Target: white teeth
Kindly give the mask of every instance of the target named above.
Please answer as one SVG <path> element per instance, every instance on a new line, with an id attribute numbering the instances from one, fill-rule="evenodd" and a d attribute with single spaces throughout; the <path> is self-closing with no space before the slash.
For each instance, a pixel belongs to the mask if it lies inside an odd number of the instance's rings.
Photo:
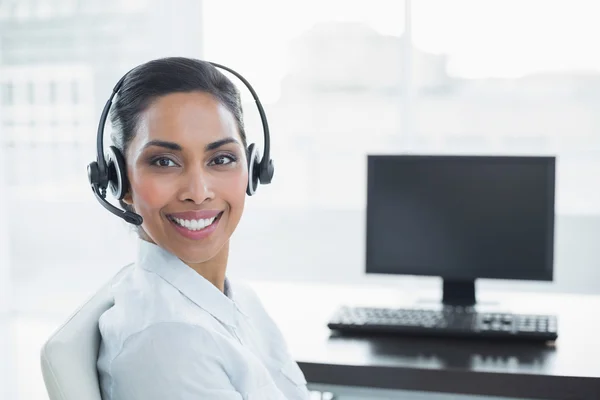
<path id="1" fill-rule="evenodd" d="M 190 230 L 195 231 L 203 229 L 208 226 L 212 224 L 217 217 L 213 217 L 208 219 L 191 220 L 187 220 L 176 218 L 172 218 L 176 223 Z"/>

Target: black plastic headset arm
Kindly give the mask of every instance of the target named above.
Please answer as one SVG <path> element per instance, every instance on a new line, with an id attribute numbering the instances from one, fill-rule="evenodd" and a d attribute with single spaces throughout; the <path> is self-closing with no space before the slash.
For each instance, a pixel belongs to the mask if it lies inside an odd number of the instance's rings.
<path id="1" fill-rule="evenodd" d="M 99 176 L 101 180 L 99 183 L 100 187 L 106 188 L 108 184 L 108 171 L 105 170 L 107 165 L 104 154 L 104 144 L 103 146 L 104 128 L 114 97 L 129 74 L 128 71 L 117 83 L 113 89 L 112 93 L 104 107 L 99 122 L 97 132 L 97 160 L 99 172 Z"/>
<path id="2" fill-rule="evenodd" d="M 261 183 L 265 184 L 270 183 L 272 173 L 269 169 L 270 157 L 270 134 L 266 114 L 259 98 L 257 94 L 251 85 L 241 74 L 230 68 L 214 62 L 208 62 L 212 65 L 229 72 L 238 78 L 245 85 L 252 95 L 253 97 L 259 112 L 264 134 L 264 141 L 263 152 L 260 164 L 260 171 Z"/>

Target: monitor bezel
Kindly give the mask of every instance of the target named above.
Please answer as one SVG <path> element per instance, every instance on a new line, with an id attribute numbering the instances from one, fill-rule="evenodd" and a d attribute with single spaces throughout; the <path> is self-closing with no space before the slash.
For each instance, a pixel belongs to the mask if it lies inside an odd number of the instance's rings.
<path id="1" fill-rule="evenodd" d="M 365 272 L 369 274 L 423 276 L 439 277 L 450 280 L 469 281 L 480 279 L 535 281 L 554 281 L 555 243 L 556 169 L 556 156 L 541 155 L 537 156 L 507 155 L 451 155 L 445 154 L 441 155 L 431 154 L 367 154 L 367 180 L 365 226 Z M 544 270 L 534 277 L 512 277 L 508 275 L 502 277 L 487 276 L 484 272 L 476 276 L 457 274 L 451 274 L 444 276 L 425 272 L 417 267 L 404 266 L 398 270 L 403 272 L 386 272 L 373 263 L 372 256 L 373 248 L 370 242 L 370 233 L 374 229 L 372 214 L 374 210 L 370 207 L 369 200 L 373 195 L 373 186 L 374 162 L 395 159 L 401 159 L 406 161 L 432 159 L 447 161 L 461 159 L 466 162 L 480 161 L 484 159 L 492 159 L 496 161 L 515 161 L 520 162 L 529 161 L 542 163 L 547 166 L 548 176 L 548 215 L 549 227 L 547 231 L 546 261 Z"/>

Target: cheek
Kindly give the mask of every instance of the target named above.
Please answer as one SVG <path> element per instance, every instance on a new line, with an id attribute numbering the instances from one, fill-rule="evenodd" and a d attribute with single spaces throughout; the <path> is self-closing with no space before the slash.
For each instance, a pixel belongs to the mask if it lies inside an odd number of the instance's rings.
<path id="1" fill-rule="evenodd" d="M 219 182 L 220 190 L 220 196 L 230 204 L 234 213 L 241 213 L 245 202 L 248 176 L 246 168 L 233 175 L 228 179 Z"/>
<path id="2" fill-rule="evenodd" d="M 171 199 L 172 190 L 169 185 L 172 181 L 165 179 L 139 171 L 133 171 L 131 184 L 133 195 L 134 207 L 141 212 L 142 210 L 149 211 L 162 208 Z"/>
<path id="3" fill-rule="evenodd" d="M 230 183 L 231 187 L 230 188 L 231 193 L 236 193 L 235 199 L 236 199 L 235 203 L 243 205 L 245 201 L 248 178 L 247 172 L 245 169 L 244 173 L 240 174 L 237 178 Z"/>

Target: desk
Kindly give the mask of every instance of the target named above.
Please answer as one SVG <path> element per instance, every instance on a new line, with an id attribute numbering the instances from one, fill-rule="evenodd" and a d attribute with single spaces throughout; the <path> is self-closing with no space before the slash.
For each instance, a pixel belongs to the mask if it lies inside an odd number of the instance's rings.
<path id="1" fill-rule="evenodd" d="M 554 345 L 430 338 L 392 337 L 345 337 L 334 334 L 326 327 L 327 321 L 337 307 L 343 305 L 395 307 L 413 306 L 419 298 L 434 297 L 435 293 L 408 293 L 381 287 L 267 282 L 249 282 L 285 336 L 291 351 L 310 383 L 405 390 L 551 400 L 580 399 L 600 400 L 600 296 L 538 293 L 478 293 L 478 298 L 487 309 L 526 313 L 552 313 L 558 316 L 559 338 Z"/>

